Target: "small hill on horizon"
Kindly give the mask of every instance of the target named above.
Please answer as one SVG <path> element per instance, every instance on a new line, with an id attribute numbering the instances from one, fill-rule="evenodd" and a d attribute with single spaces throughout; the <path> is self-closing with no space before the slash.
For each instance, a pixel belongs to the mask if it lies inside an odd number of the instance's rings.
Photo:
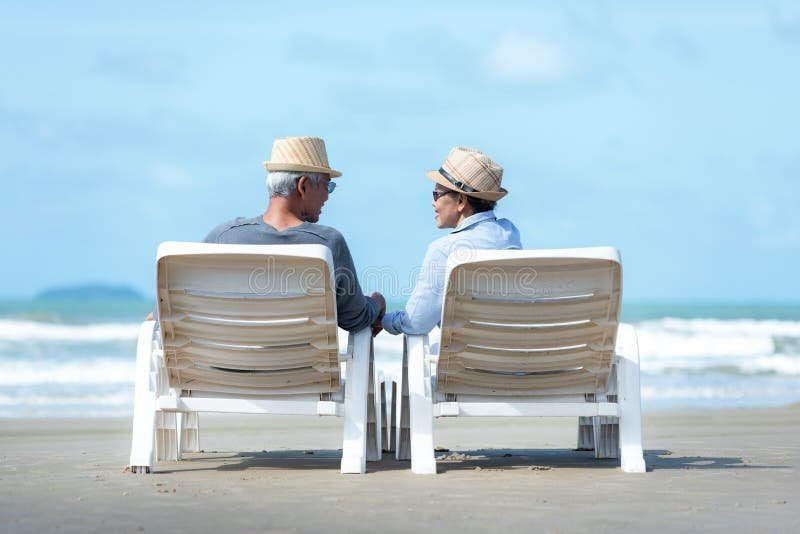
<path id="1" fill-rule="evenodd" d="M 83 284 L 85 285 L 65 286 L 58 286 L 46 289 L 38 293 L 35 298 L 41 300 L 91 299 L 104 300 L 144 300 L 142 293 L 131 287 L 122 285 L 94 284 Z"/>

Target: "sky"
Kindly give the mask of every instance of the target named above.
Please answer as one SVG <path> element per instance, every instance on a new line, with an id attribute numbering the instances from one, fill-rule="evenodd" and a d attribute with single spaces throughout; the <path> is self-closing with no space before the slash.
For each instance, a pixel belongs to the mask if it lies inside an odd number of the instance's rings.
<path id="1" fill-rule="evenodd" d="M 800 134 L 800 5 L 796 2 L 641 2 L 397 3 L 137 2 L 132 6 L 77 2 L 54 4 L 32 2 L 0 5 L 0 223 L 3 245 L 0 296 L 29 296 L 49 286 L 98 282 L 127 284 L 151 295 L 157 244 L 169 240 L 198 241 L 223 220 L 263 213 L 268 200 L 262 163 L 277 135 L 316 135 L 325 138 L 332 167 L 344 172 L 319 221 L 343 232 L 359 269 L 390 268 L 407 280 L 421 261 L 428 243 L 445 232 L 434 227 L 426 169 L 438 168 L 452 146 L 471 146 L 487 152 L 505 168 L 503 186 L 510 191 L 496 211 L 518 225 L 526 249 L 611 245 L 622 251 L 626 298 L 681 300 L 800 300 Z"/>

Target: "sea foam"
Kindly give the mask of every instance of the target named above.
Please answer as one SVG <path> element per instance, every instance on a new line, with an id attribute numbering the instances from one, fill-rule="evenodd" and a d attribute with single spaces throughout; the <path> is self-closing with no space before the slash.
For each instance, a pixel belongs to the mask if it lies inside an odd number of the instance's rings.
<path id="1" fill-rule="evenodd" d="M 800 321 L 686 319 L 666 318 L 661 320 L 645 321 L 636 325 L 642 371 L 652 373 L 665 371 L 686 370 L 695 371 L 703 369 L 747 374 L 758 373 L 770 373 L 792 375 L 800 375 L 800 351 L 796 350 L 800 341 Z"/>
<path id="2" fill-rule="evenodd" d="M 20 359 L 6 360 L 0 360 L 0 386 L 29 386 L 49 384 L 78 385 L 86 385 L 133 384 L 135 375 L 135 359 L 132 355 L 130 359 L 124 360 L 113 358 L 103 358 L 59 361 L 41 360 L 24 360 Z"/>
<path id="3" fill-rule="evenodd" d="M 84 342 L 89 343 L 133 340 L 137 338 L 140 323 L 100 323 L 81 325 L 70 325 L 11 319 L 0 319 L 0 341 L 26 341 L 30 342 L 43 341 Z"/>
<path id="4" fill-rule="evenodd" d="M 800 376 L 800 321 L 736 319 L 732 320 L 667 318 L 635 322 L 639 343 L 642 374 L 642 396 L 647 406 L 676 403 L 733 402 L 745 404 L 792 402 L 797 399 L 796 377 Z M 123 412 L 131 408 L 135 369 L 136 340 L 140 323 L 61 324 L 6 318 L 0 321 L 0 416 L 18 416 L 56 411 L 87 416 Z M 402 359 L 403 338 L 382 333 L 374 339 L 376 363 L 387 379 L 399 373 Z M 340 335 L 340 350 L 347 350 L 347 335 Z M 438 328 L 431 337 L 431 344 L 438 341 Z"/>

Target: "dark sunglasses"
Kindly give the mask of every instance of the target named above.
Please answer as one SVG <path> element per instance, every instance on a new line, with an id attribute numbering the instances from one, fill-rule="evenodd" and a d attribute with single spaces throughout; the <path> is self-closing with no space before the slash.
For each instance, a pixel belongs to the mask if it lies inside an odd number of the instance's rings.
<path id="1" fill-rule="evenodd" d="M 337 185 L 335 182 L 331 181 L 329 181 L 326 185 L 327 192 L 330 194 L 334 191 Z"/>
<path id="2" fill-rule="evenodd" d="M 442 191 L 434 190 L 432 193 L 433 198 L 434 202 L 438 201 L 439 198 L 448 194 L 455 193 L 457 192 L 453 191 Z"/>

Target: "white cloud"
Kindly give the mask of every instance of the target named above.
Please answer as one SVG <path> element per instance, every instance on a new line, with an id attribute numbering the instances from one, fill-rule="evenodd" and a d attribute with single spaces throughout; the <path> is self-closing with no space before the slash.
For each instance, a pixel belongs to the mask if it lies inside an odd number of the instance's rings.
<path id="1" fill-rule="evenodd" d="M 566 74 L 566 55 L 559 45 L 546 39 L 512 30 L 504 33 L 490 48 L 485 58 L 485 64 L 492 76 L 502 81 L 517 83 L 550 83 L 560 80 Z"/>
<path id="2" fill-rule="evenodd" d="M 784 11 L 783 7 L 773 6 L 769 6 L 770 26 L 773 33 L 780 39 L 789 42 L 800 42 L 800 10 L 796 9 Z"/>

